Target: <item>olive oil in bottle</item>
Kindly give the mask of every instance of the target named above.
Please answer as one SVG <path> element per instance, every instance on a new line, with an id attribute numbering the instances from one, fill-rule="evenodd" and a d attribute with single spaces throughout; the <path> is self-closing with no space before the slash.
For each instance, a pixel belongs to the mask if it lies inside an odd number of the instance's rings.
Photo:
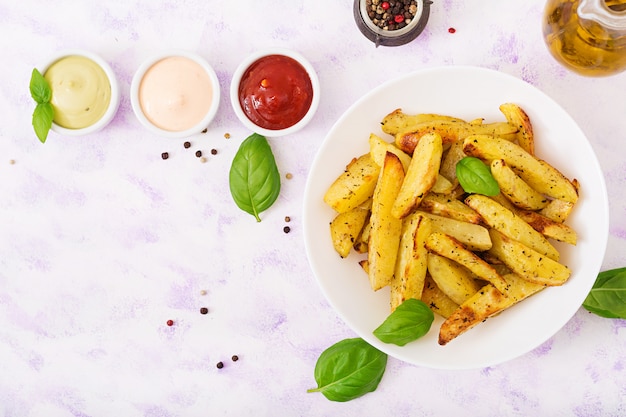
<path id="1" fill-rule="evenodd" d="M 549 50 L 556 60 L 571 70 L 586 76 L 607 76 L 626 70 L 626 0 L 548 0 L 545 7 L 543 29 L 544 38 Z"/>

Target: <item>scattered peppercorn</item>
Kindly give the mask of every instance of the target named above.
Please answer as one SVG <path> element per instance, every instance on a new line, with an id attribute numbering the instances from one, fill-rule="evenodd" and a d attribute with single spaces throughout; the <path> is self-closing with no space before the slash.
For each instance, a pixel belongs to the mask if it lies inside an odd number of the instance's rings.
<path id="1" fill-rule="evenodd" d="M 218 153 L 217 149 L 213 148 L 212 150 L 211 148 L 211 153 L 212 155 L 216 155 Z"/>
<path id="2" fill-rule="evenodd" d="M 168 152 L 164 152 L 161 154 L 161 158 L 164 160 L 165 160 L 169 158 L 169 154 Z"/>
<path id="3" fill-rule="evenodd" d="M 289 226 L 285 226 L 283 229 L 284 233 L 289 233 L 291 230 Z"/>
<path id="4" fill-rule="evenodd" d="M 454 34 L 456 31 L 456 29 L 452 27 L 451 26 L 448 30 L 449 33 Z"/>
<path id="5" fill-rule="evenodd" d="M 222 369 L 224 366 L 223 361 L 222 363 L 221 361 L 216 364 L 216 365 L 218 369 Z"/>
<path id="6" fill-rule="evenodd" d="M 366 6 L 367 14 L 371 21 L 378 27 L 383 30 L 387 30 L 391 31 L 401 29 L 405 27 L 416 17 L 417 11 L 417 0 L 391 0 L 387 1 L 373 0 L 366 0 Z"/>
<path id="7" fill-rule="evenodd" d="M 208 309 L 209 308 L 203 307 L 200 309 L 200 313 L 204 315 L 208 313 Z"/>
<path id="8" fill-rule="evenodd" d="M 201 157 L 202 155 L 202 151 L 199 150 L 195 152 L 195 156 L 197 157 Z"/>
<path id="9" fill-rule="evenodd" d="M 205 157 L 201 157 L 200 160 L 201 163 L 203 163 L 207 162 L 207 159 Z"/>
<path id="10" fill-rule="evenodd" d="M 201 290 L 200 293 L 200 295 L 206 295 L 207 293 L 207 291 L 205 290 Z"/>
<path id="11" fill-rule="evenodd" d="M 230 133 L 225 133 L 224 136 L 227 140 L 228 139 L 231 137 Z"/>
<path id="12" fill-rule="evenodd" d="M 285 216 L 285 222 L 290 222 L 291 220 L 290 216 Z"/>
<path id="13" fill-rule="evenodd" d="M 239 359 L 238 355 L 233 355 L 231 358 L 233 362 L 235 362 L 239 360 Z"/>
<path id="14" fill-rule="evenodd" d="M 191 144 L 189 141 L 185 141 L 187 142 L 183 142 L 185 143 L 183 144 L 185 149 L 186 149 L 190 148 Z"/>
<path id="15" fill-rule="evenodd" d="M 290 173 L 288 173 L 285 175 L 286 179 L 292 179 L 293 177 L 294 176 Z"/>
<path id="16" fill-rule="evenodd" d="M 17 162 L 13 159 L 11 159 L 10 161 L 9 159 L 9 164 L 13 165 Z"/>
<path id="17" fill-rule="evenodd" d="M 209 128 L 204 128 L 206 129 L 203 129 L 201 133 L 207 133 L 208 129 Z"/>
<path id="18" fill-rule="evenodd" d="M 172 326 L 174 325 L 174 321 L 172 320 L 167 320 L 166 324 L 168 325 L 166 326 Z"/>

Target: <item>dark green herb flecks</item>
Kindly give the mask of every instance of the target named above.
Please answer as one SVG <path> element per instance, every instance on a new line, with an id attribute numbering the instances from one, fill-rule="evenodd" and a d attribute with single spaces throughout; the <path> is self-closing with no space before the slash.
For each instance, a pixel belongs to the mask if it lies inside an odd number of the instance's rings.
<path id="1" fill-rule="evenodd" d="M 232 197 L 239 208 L 252 215 L 260 222 L 260 213 L 268 209 L 277 200 L 281 187 L 280 176 L 271 147 L 264 136 L 254 133 L 243 141 L 232 162 L 229 177 L 229 184 Z"/>

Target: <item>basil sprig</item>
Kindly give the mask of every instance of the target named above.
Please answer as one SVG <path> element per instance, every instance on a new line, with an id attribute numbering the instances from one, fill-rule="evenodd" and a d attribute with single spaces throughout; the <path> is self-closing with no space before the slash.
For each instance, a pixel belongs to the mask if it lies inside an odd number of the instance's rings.
<path id="1" fill-rule="evenodd" d="M 499 187 L 488 166 L 479 159 L 475 157 L 465 157 L 456 164 L 456 176 L 465 192 L 470 193 L 482 194 L 488 196 L 492 196 L 497 195 L 500 191 Z"/>
<path id="2" fill-rule="evenodd" d="M 306 392 L 320 392 L 330 401 L 345 402 L 360 397 L 375 390 L 383 377 L 386 367 L 387 355 L 370 345 L 361 338 L 344 339 L 326 349 L 320 356 L 316 364 L 314 374 L 318 387 Z"/>
<path id="3" fill-rule="evenodd" d="M 626 319 L 626 267 L 600 272 L 590 292 L 587 296 L 583 303 L 583 307 L 589 311 L 602 317 L 609 318 L 617 318 Z"/>
<path id="4" fill-rule="evenodd" d="M 52 94 L 50 85 L 40 72 L 35 68 L 32 72 L 29 88 L 31 96 L 37 104 L 32 116 L 32 125 L 37 136 L 42 143 L 45 143 L 48 134 L 51 127 L 54 116 L 54 110 L 50 102 Z"/>
<path id="5" fill-rule="evenodd" d="M 264 136 L 254 133 L 243 141 L 232 162 L 229 175 L 230 192 L 235 202 L 239 208 L 255 217 L 257 222 L 261 221 L 259 214 L 269 208 L 276 200 L 280 192 L 281 186 L 280 175 L 270 145 Z"/>
<path id="6" fill-rule="evenodd" d="M 434 315 L 431 309 L 423 301 L 411 298 L 406 300 L 395 309 L 378 328 L 374 330 L 373 334 L 380 340 L 385 343 L 391 343 L 399 346 L 403 346 L 422 337 L 429 331 L 434 319 Z"/>

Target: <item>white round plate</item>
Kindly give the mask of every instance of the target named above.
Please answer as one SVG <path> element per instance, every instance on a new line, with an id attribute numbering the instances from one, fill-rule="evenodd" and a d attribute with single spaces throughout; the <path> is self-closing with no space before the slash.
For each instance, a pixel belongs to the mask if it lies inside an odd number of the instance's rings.
<path id="1" fill-rule="evenodd" d="M 608 236 L 608 200 L 603 175 L 593 150 L 582 131 L 568 114 L 549 97 L 528 83 L 509 75 L 486 69 L 473 67 L 441 67 L 411 73 L 380 86 L 360 99 L 345 112 L 331 129 L 320 148 L 311 168 L 305 192 L 304 211 L 304 235 L 309 262 L 322 290 L 331 304 L 350 327 L 367 342 L 393 357 L 420 366 L 443 369 L 467 369 L 491 366 L 520 356 L 536 348 L 560 330 L 578 310 L 592 286 L 601 267 Z M 389 314 L 389 288 L 371 291 L 368 278 L 357 262 L 366 256 L 353 253 L 342 260 L 332 247 L 329 224 L 336 213 L 322 201 L 325 192 L 351 159 L 367 152 L 370 132 L 393 141 L 381 131 L 380 122 L 385 115 L 400 107 L 405 113 L 439 113 L 471 120 L 483 117 L 486 123 L 506 120 L 498 108 L 504 102 L 517 103 L 528 113 L 535 133 L 536 155 L 552 164 L 569 178 L 580 181 L 581 196 L 567 223 L 578 232 L 578 244 L 574 246 L 556 243 L 563 263 L 570 267 L 572 274 L 567 283 L 560 287 L 548 288 L 464 333 L 445 346 L 440 346 L 437 341 L 442 318 L 437 316 L 428 334 L 420 339 L 401 347 L 380 342 L 372 333 Z"/>

